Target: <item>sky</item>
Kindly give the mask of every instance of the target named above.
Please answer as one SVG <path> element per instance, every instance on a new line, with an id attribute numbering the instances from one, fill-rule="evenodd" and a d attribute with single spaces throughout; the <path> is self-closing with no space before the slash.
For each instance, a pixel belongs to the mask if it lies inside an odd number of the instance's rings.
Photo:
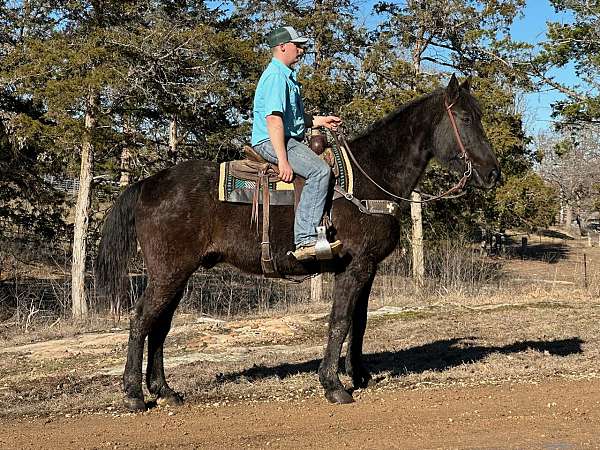
<path id="1" fill-rule="evenodd" d="M 557 14 L 547 0 L 528 0 L 527 5 L 522 18 L 516 20 L 511 29 L 513 39 L 533 43 L 538 43 L 545 39 L 546 21 L 568 23 L 571 18 L 563 13 Z M 557 90 L 547 89 L 525 95 L 526 109 L 525 125 L 530 134 L 536 134 L 540 131 L 552 128 L 551 107 L 552 103 L 564 98 Z M 571 67 L 566 67 L 553 73 L 559 81 L 564 82 L 570 85 L 575 85 L 578 81 Z"/>

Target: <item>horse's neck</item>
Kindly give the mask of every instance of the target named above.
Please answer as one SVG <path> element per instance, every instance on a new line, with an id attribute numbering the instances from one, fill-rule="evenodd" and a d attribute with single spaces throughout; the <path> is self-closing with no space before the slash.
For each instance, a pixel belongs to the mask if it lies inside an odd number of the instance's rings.
<path id="1" fill-rule="evenodd" d="M 407 198 L 416 186 L 432 155 L 428 147 L 433 131 L 433 124 L 423 121 L 426 125 L 418 127 L 414 126 L 408 126 L 400 127 L 393 124 L 373 131 L 350 144 L 351 150 L 360 165 L 369 176 L 385 189 L 399 196 Z M 355 167 L 355 195 L 359 198 L 386 198 L 385 194 L 363 175 L 359 170 Z"/>

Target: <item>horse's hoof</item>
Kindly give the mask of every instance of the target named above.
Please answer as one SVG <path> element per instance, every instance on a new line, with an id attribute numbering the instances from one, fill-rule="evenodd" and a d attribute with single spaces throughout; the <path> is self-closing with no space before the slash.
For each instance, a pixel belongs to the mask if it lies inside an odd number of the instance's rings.
<path id="1" fill-rule="evenodd" d="M 341 389 L 342 390 L 328 391 L 325 394 L 325 396 L 329 402 L 339 404 L 346 404 L 355 402 L 352 395 L 345 390 Z"/>
<path id="2" fill-rule="evenodd" d="M 357 378 L 353 378 L 353 387 L 356 389 L 366 389 L 366 388 L 374 386 L 376 383 L 368 373 L 366 374 L 361 375 L 363 376 Z"/>
<path id="3" fill-rule="evenodd" d="M 125 396 L 124 399 L 124 404 L 126 408 L 130 411 L 134 412 L 145 411 L 146 407 L 145 403 L 143 399 L 137 397 L 133 397 Z"/>
<path id="4" fill-rule="evenodd" d="M 157 404 L 162 407 L 167 406 L 182 406 L 184 402 L 182 396 L 175 392 L 173 392 L 166 395 L 163 395 L 157 398 Z"/>
<path id="5" fill-rule="evenodd" d="M 364 389 L 368 387 L 373 385 L 372 380 L 372 376 L 368 370 L 359 366 L 355 369 L 351 366 L 346 366 L 346 373 L 351 377 L 352 381 L 352 385 L 354 389 Z"/>

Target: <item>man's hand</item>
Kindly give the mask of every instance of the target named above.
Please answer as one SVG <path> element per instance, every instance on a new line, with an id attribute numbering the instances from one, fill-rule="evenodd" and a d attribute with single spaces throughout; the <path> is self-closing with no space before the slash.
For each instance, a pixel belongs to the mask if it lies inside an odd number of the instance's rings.
<path id="1" fill-rule="evenodd" d="M 292 181 L 294 173 L 288 161 L 280 159 L 279 164 L 278 162 L 279 177 L 281 180 L 288 183 Z"/>
<path id="2" fill-rule="evenodd" d="M 313 119 L 313 126 L 318 127 L 322 126 L 329 129 L 333 131 L 337 131 L 338 127 L 342 123 L 342 119 L 336 116 L 314 116 Z"/>

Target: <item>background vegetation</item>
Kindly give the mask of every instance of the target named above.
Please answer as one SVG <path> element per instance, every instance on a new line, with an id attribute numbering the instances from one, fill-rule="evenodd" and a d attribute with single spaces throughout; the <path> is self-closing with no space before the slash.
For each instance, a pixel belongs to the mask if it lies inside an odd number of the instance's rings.
<path id="1" fill-rule="evenodd" d="M 343 117 L 348 134 L 353 134 L 405 102 L 445 83 L 452 72 L 469 78 L 483 108 L 485 128 L 501 163 L 505 183 L 492 192 L 469 191 L 465 198 L 432 204 L 424 210 L 426 237 L 434 247 L 445 247 L 448 235 L 472 236 L 481 229 L 503 231 L 509 228 L 532 231 L 551 225 L 558 215 L 566 223 L 597 209 L 600 180 L 598 166 L 600 4 L 582 0 L 551 0 L 556 9 L 574 17 L 571 25 L 548 23 L 547 39 L 539 49 L 513 39 L 509 27 L 524 10 L 525 0 L 412 0 L 359 4 L 351 1 L 307 0 L 272 1 L 236 0 L 217 3 L 189 0 L 72 1 L 25 0 L 0 2 L 0 263 L 3 303 L 11 313 L 21 300 L 14 279 L 52 280 L 53 291 L 61 290 L 64 312 L 71 308 L 68 291 L 80 281 L 85 294 L 76 315 L 85 315 L 88 307 L 97 308 L 91 278 L 99 225 L 107 208 L 126 185 L 184 159 L 199 158 L 221 161 L 236 157 L 249 136 L 253 89 L 270 55 L 262 37 L 271 28 L 286 22 L 313 39 L 299 71 L 307 109 L 314 113 L 335 113 Z M 527 136 L 523 95 L 549 85 L 567 96 L 554 107 L 557 130 L 541 136 Z M 433 193 L 443 191 L 457 179 L 433 163 L 419 189 Z M 552 76 L 555 67 L 573 67 L 583 84 L 565 87 Z M 371 8 L 369 19 L 361 24 L 359 8 Z M 81 266 L 80 277 L 64 278 L 75 265 Z M 44 305 L 39 293 L 34 296 L 39 311 Z M 440 271 L 429 264 L 431 276 Z"/>

